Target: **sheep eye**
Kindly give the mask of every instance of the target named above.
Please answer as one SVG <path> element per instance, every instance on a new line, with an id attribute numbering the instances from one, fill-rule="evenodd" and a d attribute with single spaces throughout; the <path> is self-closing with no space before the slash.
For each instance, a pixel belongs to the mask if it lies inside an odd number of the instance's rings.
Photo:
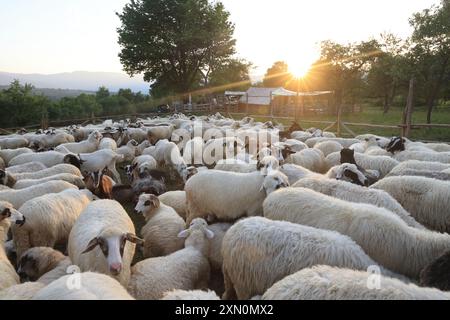
<path id="1" fill-rule="evenodd" d="M 151 201 L 150 200 L 146 200 L 148 201 L 145 201 L 144 206 L 150 206 L 151 205 Z"/>

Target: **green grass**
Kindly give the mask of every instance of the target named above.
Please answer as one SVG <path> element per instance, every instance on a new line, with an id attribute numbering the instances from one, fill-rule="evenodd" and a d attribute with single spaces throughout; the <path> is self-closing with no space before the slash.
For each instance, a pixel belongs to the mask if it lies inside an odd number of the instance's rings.
<path id="1" fill-rule="evenodd" d="M 402 120 L 403 111 L 398 108 L 393 108 L 388 114 L 384 115 L 380 107 L 366 107 L 360 112 L 342 114 L 342 122 L 365 123 L 383 125 L 397 125 L 401 124 Z M 418 129 L 413 129 L 410 136 L 411 139 L 423 140 L 442 141 L 450 142 L 450 128 L 422 128 Z M 382 128 L 372 128 L 352 125 L 348 127 L 357 134 L 371 133 L 386 136 L 398 136 L 401 132 L 400 128 L 396 129 Z M 323 129 L 329 125 L 326 124 L 308 123 L 308 121 L 336 121 L 336 115 L 315 115 L 309 114 L 300 119 L 300 124 L 304 127 L 318 127 Z M 432 124 L 450 124 L 450 108 L 441 108 L 434 110 L 432 116 Z M 417 108 L 413 114 L 413 123 L 426 123 L 426 110 L 423 108 Z M 289 126 L 292 120 L 277 119 L 275 120 Z M 255 117 L 259 121 L 266 121 L 269 119 L 262 117 Z M 336 127 L 332 127 L 331 131 L 336 132 Z M 233 115 L 234 119 L 239 118 L 239 115 Z"/>

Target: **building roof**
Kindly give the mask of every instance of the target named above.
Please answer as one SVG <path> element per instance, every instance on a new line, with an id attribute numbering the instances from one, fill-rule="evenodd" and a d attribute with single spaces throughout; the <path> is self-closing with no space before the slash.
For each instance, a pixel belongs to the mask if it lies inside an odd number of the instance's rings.
<path id="1" fill-rule="evenodd" d="M 247 95 L 247 96 L 246 96 L 242 96 L 240 100 L 241 103 L 247 103 L 247 97 L 248 96 L 248 104 L 257 105 L 270 105 L 272 92 L 283 88 L 270 88 L 256 87 L 252 87 L 247 90 Z"/>

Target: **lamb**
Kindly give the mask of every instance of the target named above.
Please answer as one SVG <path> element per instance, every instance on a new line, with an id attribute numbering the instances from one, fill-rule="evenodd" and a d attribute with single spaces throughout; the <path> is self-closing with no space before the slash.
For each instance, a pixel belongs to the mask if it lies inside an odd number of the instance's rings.
<path id="1" fill-rule="evenodd" d="M 288 221 L 319 228 L 337 231 L 350 237 L 373 259 L 388 269 L 411 278 L 417 279 L 421 270 L 431 261 L 448 249 L 450 245 L 450 235 L 410 227 L 394 213 L 386 209 L 367 204 L 352 203 L 338 199 L 304 188 L 291 188 L 280 190 L 268 196 L 264 203 L 264 216 L 271 219 Z"/>
<path id="2" fill-rule="evenodd" d="M 186 211 L 187 213 L 186 204 L 186 192 L 184 191 L 170 191 L 163 194 L 162 194 L 158 197 L 160 201 L 168 206 L 173 208 L 178 214 L 181 218 L 186 219 Z"/>
<path id="3" fill-rule="evenodd" d="M 359 153 L 355 153 L 354 156 L 357 164 L 361 167 L 367 170 L 377 170 L 380 174 L 380 178 L 385 177 L 393 168 L 400 163 L 396 160 L 386 156 L 372 156 L 364 154 Z M 327 170 L 336 165 L 339 165 L 341 162 L 341 152 L 336 152 L 328 155 L 325 160 Z"/>
<path id="4" fill-rule="evenodd" d="M 41 277 L 55 269 L 68 260 L 68 258 L 58 251 L 48 247 L 35 247 L 25 251 L 22 255 L 18 261 L 18 273 L 22 281 L 38 281 Z M 67 274 L 65 268 L 64 271 L 63 275 Z M 39 281 L 43 283 L 45 282 Z"/>
<path id="5" fill-rule="evenodd" d="M 71 164 L 80 169 L 81 163 L 80 159 L 76 155 L 70 154 L 65 154 L 55 151 L 46 151 L 48 152 L 36 153 L 28 153 L 19 155 L 13 158 L 9 163 L 10 166 L 25 164 L 31 162 L 42 162 L 45 166 L 49 168 L 56 165 L 66 163 Z"/>
<path id="6" fill-rule="evenodd" d="M 25 164 L 21 165 L 14 166 L 6 168 L 6 172 L 12 175 L 13 175 L 20 173 L 24 173 L 35 172 L 46 169 L 48 168 L 43 164 L 39 162 L 30 162 Z"/>
<path id="7" fill-rule="evenodd" d="M 361 270 L 365 270 L 377 264 L 350 238 L 333 231 L 328 231 L 282 221 L 273 221 L 260 217 L 251 217 L 238 222 L 229 229 L 224 237 L 222 246 L 224 281 L 225 279 L 225 292 L 221 298 L 225 300 L 235 299 L 244 300 L 250 299 L 256 295 L 261 295 L 276 282 L 297 271 L 318 264 L 324 264 Z M 382 270 L 388 275 L 388 270 Z"/>
<path id="8" fill-rule="evenodd" d="M 116 168 L 116 162 L 121 162 L 125 159 L 123 155 L 119 155 L 113 151 L 108 149 L 103 149 L 92 153 L 80 154 L 79 157 L 82 162 L 81 169 L 86 172 L 95 172 L 103 170 L 105 168 L 112 172 L 115 182 L 121 183 L 120 175 Z"/>
<path id="9" fill-rule="evenodd" d="M 80 214 L 93 199 L 93 195 L 87 190 L 80 191 L 76 189 L 69 189 L 62 192 L 46 194 L 32 199 L 24 203 L 19 209 L 27 220 L 23 227 L 12 227 L 13 238 L 16 249 L 17 255 L 20 258 L 23 253 L 30 248 L 35 247 L 48 247 L 52 248 L 59 244 L 66 245 L 70 231 Z"/>
<path id="10" fill-rule="evenodd" d="M 136 155 L 138 143 L 134 140 L 130 140 L 126 145 L 121 147 L 117 149 L 116 153 L 120 155 L 123 155 L 123 161 L 131 162 L 135 157 Z"/>
<path id="11" fill-rule="evenodd" d="M 163 297 L 159 300 L 192 300 L 220 300 L 220 299 L 215 292 L 210 290 L 206 291 L 198 290 L 173 290 L 165 293 Z"/>
<path id="12" fill-rule="evenodd" d="M 108 149 L 114 151 L 115 153 L 118 147 L 116 141 L 111 138 L 105 137 L 100 141 L 100 143 L 98 149 L 100 150 L 104 149 Z"/>
<path id="13" fill-rule="evenodd" d="M 130 266 L 134 255 L 136 243 L 142 243 L 143 241 L 135 236 L 135 229 L 133 223 L 127 213 L 119 203 L 113 200 L 98 200 L 89 204 L 76 221 L 70 233 L 68 243 L 68 251 L 70 259 L 75 265 L 79 266 L 82 272 L 89 271 L 94 271 L 103 273 L 117 279 L 124 287 L 128 284 L 130 276 Z"/>
<path id="14" fill-rule="evenodd" d="M 140 156 L 139 156 L 134 159 L 129 167 L 127 167 L 127 172 L 128 178 L 132 181 L 138 177 L 145 173 L 150 173 L 152 170 L 156 170 L 158 167 L 156 160 L 151 156 L 149 155 L 142 155 Z"/>
<path id="15" fill-rule="evenodd" d="M 307 144 L 309 148 L 313 148 L 316 144 L 325 141 L 333 141 L 337 142 L 343 146 L 341 147 L 347 148 L 351 146 L 353 144 L 358 143 L 361 141 L 357 139 L 339 138 L 317 137 L 314 137 L 309 139 L 308 139 L 304 142 Z"/>
<path id="16" fill-rule="evenodd" d="M 357 203 L 365 203 L 375 205 L 375 206 L 387 209 L 395 213 L 410 226 L 423 230 L 426 228 L 419 223 L 391 196 L 388 193 L 381 190 L 371 189 L 365 188 L 348 182 L 328 179 L 315 179 L 307 178 L 299 181 L 292 186 L 295 187 L 307 188 L 326 195 L 334 197 L 339 199 Z"/>
<path id="17" fill-rule="evenodd" d="M 50 193 L 56 193 L 61 192 L 67 189 L 78 189 L 77 187 L 65 181 L 48 181 L 41 184 L 18 190 L 12 189 L 8 190 L 0 191 L 0 201 L 7 201 L 11 203 L 14 208 L 19 208 L 27 201 L 40 196 Z"/>
<path id="18" fill-rule="evenodd" d="M 418 222 L 431 229 L 442 232 L 450 232 L 450 182 L 438 180 L 430 178 L 411 176 L 396 176 L 384 178 L 370 187 L 374 189 L 380 189 L 386 191 L 402 205 Z"/>
<path id="19" fill-rule="evenodd" d="M 334 152 L 340 152 L 342 149 L 343 148 L 341 144 L 335 141 L 329 140 L 327 141 L 323 141 L 318 143 L 314 145 L 314 149 L 318 149 L 318 150 L 322 151 L 322 152 L 324 156 L 325 157 Z"/>
<path id="20" fill-rule="evenodd" d="M 60 147 L 63 147 L 71 152 L 75 154 L 86 153 L 90 153 L 94 152 L 98 149 L 100 142 L 100 141 L 103 137 L 100 132 L 96 131 L 94 131 L 89 135 L 88 139 L 80 142 L 64 143 L 55 148 L 56 151 L 59 151 Z"/>
<path id="21" fill-rule="evenodd" d="M 35 135 L 28 138 L 30 143 L 31 144 L 37 146 L 38 148 L 42 148 L 46 149 L 55 147 L 62 144 L 68 143 L 72 143 L 76 140 L 72 135 L 62 131 L 55 132 L 53 128 L 53 131 L 45 134 L 39 135 Z"/>
<path id="22" fill-rule="evenodd" d="M 34 295 L 32 300 L 134 300 L 121 284 L 113 278 L 99 273 L 91 272 L 84 272 L 84 273 L 69 275 L 63 277 L 53 282 L 39 291 Z M 79 288 L 75 287 L 79 280 L 80 286 Z M 67 284 L 74 282 L 74 287 Z"/>
<path id="23" fill-rule="evenodd" d="M 261 300 L 446 300 L 450 299 L 450 293 L 443 292 L 435 289 L 419 287 L 413 284 L 407 284 L 397 279 L 391 278 L 365 271 L 337 268 L 330 266 L 320 265 L 310 268 L 301 270 L 284 278 L 276 283 L 264 293 Z"/>
<path id="24" fill-rule="evenodd" d="M 152 258 L 141 261 L 132 267 L 132 275 L 128 289 L 131 294 L 138 300 L 149 300 L 162 298 L 165 292 L 175 289 L 191 290 L 207 288 L 210 272 L 210 266 L 207 258 L 209 247 L 209 239 L 214 238 L 214 233 L 208 229 L 208 225 L 204 219 L 193 219 L 189 229 L 181 231 L 178 236 L 185 239 L 185 248 L 164 257 Z"/>
<path id="25" fill-rule="evenodd" d="M 20 148 L 18 149 L 6 149 L 0 150 L 0 158 L 2 158 L 5 163 L 6 167 L 7 166 L 9 165 L 9 161 L 15 157 L 21 154 L 29 153 L 33 153 L 33 151 L 31 149 L 27 148 Z"/>
<path id="26" fill-rule="evenodd" d="M 27 188 L 31 186 L 38 185 L 44 183 L 48 181 L 65 181 L 70 183 L 76 186 L 81 189 L 85 187 L 85 185 L 83 179 L 79 176 L 67 173 L 62 173 L 55 175 L 49 176 L 45 178 L 39 179 L 23 179 L 16 182 L 13 187 L 15 189 L 22 189 Z"/>
<path id="27" fill-rule="evenodd" d="M 136 212 L 144 216 L 146 223 L 141 230 L 141 235 L 144 239 L 143 254 L 143 258 L 148 258 L 168 255 L 183 248 L 184 242 L 182 239 L 178 238 L 178 234 L 184 229 L 185 221 L 178 215 L 174 209 L 161 202 L 155 195 L 149 194 L 140 194 L 138 203 L 135 208 Z"/>
<path id="28" fill-rule="evenodd" d="M 36 293 L 40 290 L 45 287 L 45 284 L 38 282 L 25 282 L 27 283 L 17 284 L 0 291 L 0 300 L 31 300 Z"/>
<path id="29" fill-rule="evenodd" d="M 5 251 L 4 244 L 7 239 L 7 235 L 11 224 L 16 224 L 23 225 L 25 221 L 22 214 L 13 208 L 11 204 L 7 202 L 0 201 L 0 291 L 11 286 L 18 284 L 20 281 L 19 277 L 11 263 L 8 258 Z"/>
<path id="30" fill-rule="evenodd" d="M 16 174 L 12 173 L 11 174 L 14 179 L 18 181 L 25 179 L 31 179 L 36 180 L 41 179 L 60 174 L 69 174 L 77 176 L 81 178 L 82 176 L 81 171 L 77 167 L 70 164 L 59 164 L 52 167 L 33 172 L 29 172 L 17 173 Z M 9 169 L 8 167 L 7 172 L 10 173 Z"/>
<path id="31" fill-rule="evenodd" d="M 262 203 L 267 195 L 280 188 L 289 186 L 288 178 L 280 172 L 275 170 L 264 176 L 259 172 L 245 173 L 238 173 L 213 170 L 209 170 L 200 172 L 188 180 L 185 186 L 187 205 L 187 216 L 186 221 L 188 225 L 195 217 L 205 217 L 213 214 L 216 218 L 226 220 L 236 220 L 246 215 L 253 216 L 262 214 Z"/>
<path id="32" fill-rule="evenodd" d="M 324 172 L 325 168 L 325 158 L 322 152 L 318 149 L 305 149 L 301 151 L 291 155 L 286 159 L 286 163 L 292 163 L 298 165 L 315 172 L 320 173 Z"/>

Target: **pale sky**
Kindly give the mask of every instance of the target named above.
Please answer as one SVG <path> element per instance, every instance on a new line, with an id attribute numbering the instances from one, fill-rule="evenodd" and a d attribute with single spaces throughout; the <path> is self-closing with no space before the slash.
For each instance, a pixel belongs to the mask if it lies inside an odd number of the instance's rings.
<path id="1" fill-rule="evenodd" d="M 437 4 L 440 0 L 243 0 L 222 0 L 226 7 L 231 13 L 232 20 L 236 25 L 237 52 L 239 56 L 253 62 L 256 67 L 252 72 L 253 77 L 260 77 L 276 60 L 285 60 L 293 68 L 301 71 L 309 66 L 318 56 L 318 41 L 329 39 L 344 43 L 362 40 L 378 36 L 381 32 L 388 31 L 404 37 L 410 34 L 408 19 L 413 13 Z M 0 71 L 23 73 L 53 73 L 77 71 L 105 71 L 120 72 L 122 68 L 118 57 L 119 47 L 117 43 L 116 29 L 119 25 L 119 20 L 114 13 L 121 10 L 128 0 L 0 0 Z"/>

